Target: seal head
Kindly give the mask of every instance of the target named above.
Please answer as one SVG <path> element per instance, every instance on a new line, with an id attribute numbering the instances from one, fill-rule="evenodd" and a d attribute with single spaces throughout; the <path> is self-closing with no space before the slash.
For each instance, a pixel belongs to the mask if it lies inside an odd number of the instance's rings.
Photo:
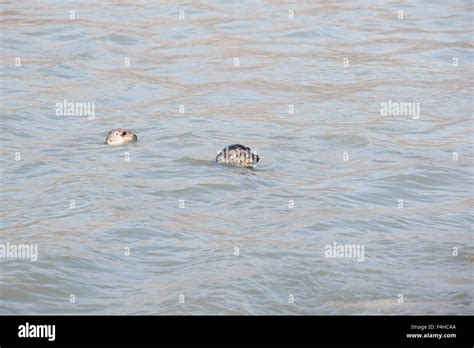
<path id="1" fill-rule="evenodd" d="M 138 138 L 135 132 L 120 128 L 116 129 L 114 129 L 110 131 L 107 135 L 105 142 L 105 144 L 113 146 L 129 144 L 130 143 L 136 142 Z"/>
<path id="2" fill-rule="evenodd" d="M 259 157 L 256 152 L 248 147 L 244 146 L 240 144 L 232 144 L 234 145 L 229 145 L 219 151 L 216 158 L 216 162 L 226 164 L 249 168 L 255 168 L 259 161 Z"/>

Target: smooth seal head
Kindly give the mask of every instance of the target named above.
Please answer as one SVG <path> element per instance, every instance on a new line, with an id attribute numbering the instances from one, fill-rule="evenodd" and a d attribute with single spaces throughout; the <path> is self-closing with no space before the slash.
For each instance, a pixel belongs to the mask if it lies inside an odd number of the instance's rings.
<path id="1" fill-rule="evenodd" d="M 119 145 L 123 145 L 131 143 L 136 142 L 138 138 L 135 132 L 120 128 L 116 129 L 114 129 L 110 131 L 107 135 L 106 139 L 105 144 L 114 146 Z"/>
<path id="2" fill-rule="evenodd" d="M 216 158 L 216 162 L 218 163 L 234 165 L 242 167 L 251 168 L 255 168 L 259 161 L 259 157 L 256 152 L 252 150 L 248 147 L 238 144 L 233 144 L 226 147 L 219 151 Z"/>

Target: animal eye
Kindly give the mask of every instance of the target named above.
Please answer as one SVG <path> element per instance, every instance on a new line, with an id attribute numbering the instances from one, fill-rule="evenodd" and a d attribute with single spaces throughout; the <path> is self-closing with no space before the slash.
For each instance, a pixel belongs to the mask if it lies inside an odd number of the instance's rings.
<path id="1" fill-rule="evenodd" d="M 126 131 L 123 131 L 121 135 L 124 136 L 126 135 Z"/>

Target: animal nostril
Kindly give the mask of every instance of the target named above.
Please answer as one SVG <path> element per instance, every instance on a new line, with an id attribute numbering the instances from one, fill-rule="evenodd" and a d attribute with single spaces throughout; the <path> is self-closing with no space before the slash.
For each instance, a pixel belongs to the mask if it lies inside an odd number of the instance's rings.
<path id="1" fill-rule="evenodd" d="M 137 135 L 135 133 L 133 136 L 136 141 L 137 139 Z"/>
<path id="2" fill-rule="evenodd" d="M 259 156 L 258 155 L 256 156 L 257 162 L 258 164 L 259 161 Z"/>

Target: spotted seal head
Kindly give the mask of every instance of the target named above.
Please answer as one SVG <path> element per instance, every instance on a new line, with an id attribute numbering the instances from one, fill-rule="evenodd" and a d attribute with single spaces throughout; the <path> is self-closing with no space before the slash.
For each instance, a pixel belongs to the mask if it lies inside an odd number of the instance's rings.
<path id="1" fill-rule="evenodd" d="M 216 162 L 218 163 L 234 165 L 249 168 L 255 168 L 259 161 L 259 157 L 256 152 L 252 150 L 248 147 L 238 144 L 232 144 L 234 145 L 229 145 L 219 151 L 216 158 Z"/>
<path id="2" fill-rule="evenodd" d="M 138 138 L 135 132 L 120 128 L 116 129 L 114 129 L 110 131 L 107 135 L 105 142 L 105 144 L 114 146 L 119 145 L 123 145 L 131 143 L 136 142 Z"/>

